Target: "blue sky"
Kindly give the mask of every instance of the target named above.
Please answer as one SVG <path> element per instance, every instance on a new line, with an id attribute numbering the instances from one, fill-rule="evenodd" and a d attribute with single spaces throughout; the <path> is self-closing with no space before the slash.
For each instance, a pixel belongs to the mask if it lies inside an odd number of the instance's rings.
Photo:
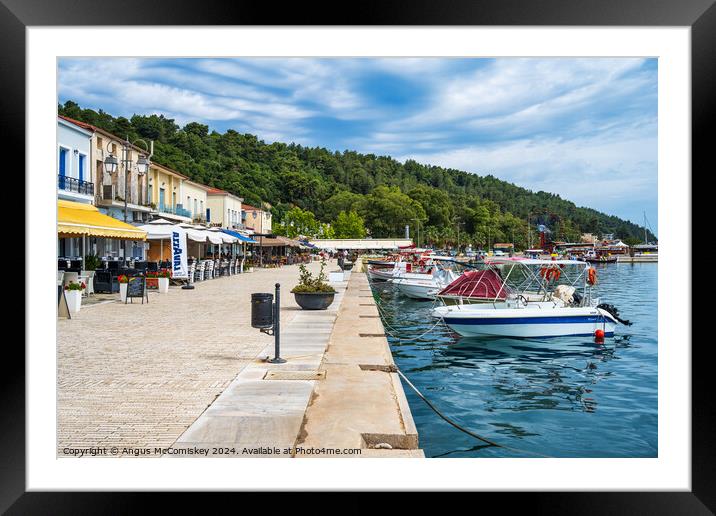
<path id="1" fill-rule="evenodd" d="M 553 192 L 582 206 L 589 206 L 642 224 L 644 210 L 653 229 L 657 231 L 657 59 L 630 58 L 508 58 L 486 59 L 421 58 L 256 58 L 228 59 L 65 58 L 59 61 L 59 101 L 74 100 L 82 106 L 128 117 L 134 114 L 162 113 L 182 124 L 198 120 L 220 132 L 230 128 L 255 134 L 267 142 L 278 141 L 384 155 L 499 177 L 530 189 Z"/>

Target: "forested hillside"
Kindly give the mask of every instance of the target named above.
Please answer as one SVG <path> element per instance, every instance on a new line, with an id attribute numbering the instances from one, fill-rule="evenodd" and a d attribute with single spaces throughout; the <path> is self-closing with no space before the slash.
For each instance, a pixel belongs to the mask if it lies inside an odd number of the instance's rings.
<path id="1" fill-rule="evenodd" d="M 224 189 L 244 198 L 246 203 L 259 206 L 268 202 L 275 217 L 275 230 L 290 235 L 353 237 L 367 233 L 374 237 L 402 236 L 406 223 L 414 229 L 419 218 L 421 243 L 455 244 L 459 233 L 460 243 L 485 247 L 496 242 L 514 242 L 518 249 L 526 248 L 529 217 L 533 243 L 537 241 L 536 224 L 544 224 L 552 231 L 552 239 L 574 241 L 583 233 L 614 233 L 628 243 L 643 240 L 643 229 L 628 221 L 587 208 L 581 208 L 555 194 L 531 191 L 488 175 L 480 175 L 409 161 L 401 163 L 389 157 L 350 151 L 338 152 L 283 143 L 266 144 L 253 135 L 229 130 L 222 134 L 208 129 L 207 125 L 193 122 L 182 127 L 162 115 L 135 115 L 130 119 L 82 108 L 71 100 L 59 106 L 59 114 L 92 124 L 118 135 L 155 140 L 152 160 L 175 169 L 196 181 Z M 649 240 L 657 240 L 650 232 Z"/>

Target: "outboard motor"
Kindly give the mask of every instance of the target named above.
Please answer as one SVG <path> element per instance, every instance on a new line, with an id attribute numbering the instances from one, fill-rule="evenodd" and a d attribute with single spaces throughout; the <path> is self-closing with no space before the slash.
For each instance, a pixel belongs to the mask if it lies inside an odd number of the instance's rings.
<path id="1" fill-rule="evenodd" d="M 614 318 L 616 320 L 622 324 L 629 326 L 633 324 L 628 320 L 623 319 L 619 317 L 619 312 L 617 308 L 613 305 L 605 303 L 601 303 L 596 307 L 606 311 L 611 314 Z"/>

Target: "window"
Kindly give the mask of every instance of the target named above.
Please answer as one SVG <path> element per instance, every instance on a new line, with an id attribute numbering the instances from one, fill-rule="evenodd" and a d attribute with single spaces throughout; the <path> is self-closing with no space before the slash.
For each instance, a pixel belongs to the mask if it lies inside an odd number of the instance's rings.
<path id="1" fill-rule="evenodd" d="M 103 149 L 103 138 L 98 136 L 96 142 L 97 140 L 97 148 L 101 150 Z"/>
<path id="2" fill-rule="evenodd" d="M 198 211 L 198 201 L 195 197 L 194 202 L 194 213 L 198 214 L 198 215 L 202 213 Z"/>
<path id="3" fill-rule="evenodd" d="M 192 210 L 192 208 L 190 200 L 190 196 L 187 196 L 186 201 L 186 209 L 188 210 Z M 195 211 L 194 209 L 192 212 L 192 216 L 195 212 Z"/>

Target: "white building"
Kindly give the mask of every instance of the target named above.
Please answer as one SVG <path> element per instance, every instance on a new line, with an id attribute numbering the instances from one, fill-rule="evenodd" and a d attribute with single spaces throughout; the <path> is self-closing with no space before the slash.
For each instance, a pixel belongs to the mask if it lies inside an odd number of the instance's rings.
<path id="1" fill-rule="evenodd" d="M 92 180 L 90 164 L 91 154 L 91 141 L 93 132 L 78 126 L 58 117 L 57 122 L 57 190 L 58 198 L 83 203 L 94 204 L 95 194 L 95 185 Z"/>

